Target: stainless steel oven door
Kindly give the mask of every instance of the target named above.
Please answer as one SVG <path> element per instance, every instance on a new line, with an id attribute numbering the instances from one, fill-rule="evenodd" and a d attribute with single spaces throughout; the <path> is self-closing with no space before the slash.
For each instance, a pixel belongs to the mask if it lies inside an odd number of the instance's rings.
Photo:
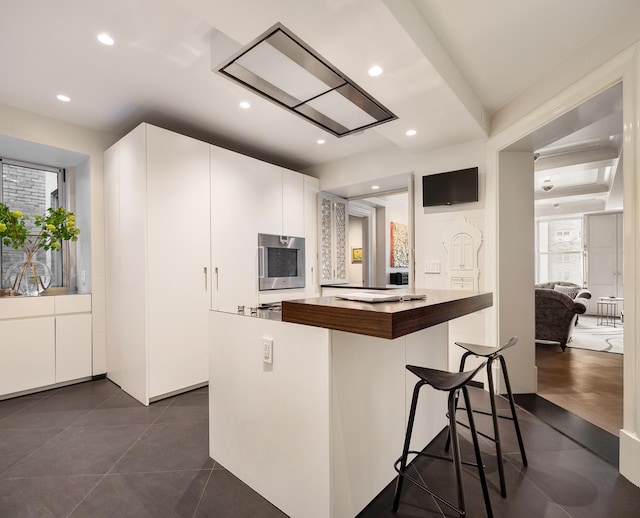
<path id="1" fill-rule="evenodd" d="M 258 265 L 259 291 L 305 287 L 305 239 L 300 237 L 259 234 L 258 239 Z"/>

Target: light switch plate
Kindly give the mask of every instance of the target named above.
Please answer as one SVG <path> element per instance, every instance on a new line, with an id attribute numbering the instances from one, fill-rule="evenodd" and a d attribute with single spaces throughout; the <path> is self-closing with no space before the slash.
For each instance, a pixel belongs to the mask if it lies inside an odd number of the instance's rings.
<path id="1" fill-rule="evenodd" d="M 273 339 L 267 338 L 262 338 L 263 362 L 267 364 L 273 364 Z"/>
<path id="2" fill-rule="evenodd" d="M 427 261 L 425 264 L 425 273 L 430 274 L 439 274 L 441 270 L 440 269 L 440 261 Z"/>

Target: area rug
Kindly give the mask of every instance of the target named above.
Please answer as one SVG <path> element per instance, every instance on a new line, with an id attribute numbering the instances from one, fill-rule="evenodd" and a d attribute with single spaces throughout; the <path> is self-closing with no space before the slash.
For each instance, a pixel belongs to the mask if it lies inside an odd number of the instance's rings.
<path id="1" fill-rule="evenodd" d="M 623 328 L 619 321 L 615 327 L 598 325 L 596 316 L 580 315 L 578 325 L 574 328 L 571 341 L 566 345 L 569 347 L 604 352 L 623 354 Z"/>

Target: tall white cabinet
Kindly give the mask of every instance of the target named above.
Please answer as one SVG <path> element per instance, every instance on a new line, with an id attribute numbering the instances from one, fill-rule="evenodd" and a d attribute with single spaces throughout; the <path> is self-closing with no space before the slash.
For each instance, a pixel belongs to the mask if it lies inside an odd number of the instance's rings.
<path id="1" fill-rule="evenodd" d="M 300 298 L 318 295 L 316 259 L 316 199 L 320 182 L 315 178 L 221 148 L 211 145 L 211 219 L 212 297 L 211 308 L 216 309 L 231 310 L 240 306 L 251 307 L 261 303 L 277 301 L 287 298 Z M 258 288 L 258 233 L 305 237 L 305 288 L 267 291 L 260 292 Z"/>
<path id="2" fill-rule="evenodd" d="M 603 214 L 591 214 L 585 216 L 586 236 L 587 285 L 592 294 L 590 302 L 589 313 L 597 314 L 596 303 L 600 297 L 610 297 L 623 298 L 623 213 L 605 213 Z M 622 303 L 618 302 L 618 311 L 622 309 Z"/>
<path id="3" fill-rule="evenodd" d="M 144 404 L 184 389 L 206 383 L 208 379 L 208 332 L 207 315 L 210 304 L 210 205 L 209 144 L 146 124 L 142 124 L 105 152 L 107 308 L 107 376 Z"/>

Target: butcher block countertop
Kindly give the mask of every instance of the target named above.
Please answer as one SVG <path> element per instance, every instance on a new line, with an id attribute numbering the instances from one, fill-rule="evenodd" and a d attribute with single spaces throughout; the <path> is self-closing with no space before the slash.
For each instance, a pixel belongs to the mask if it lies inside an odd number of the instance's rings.
<path id="1" fill-rule="evenodd" d="M 336 296 L 291 300 L 282 302 L 282 321 L 389 339 L 393 339 L 493 306 L 493 296 L 492 292 L 482 292 L 455 290 L 408 290 L 403 293 L 427 296 L 423 299 L 387 302 L 362 302 L 342 299 Z"/>

